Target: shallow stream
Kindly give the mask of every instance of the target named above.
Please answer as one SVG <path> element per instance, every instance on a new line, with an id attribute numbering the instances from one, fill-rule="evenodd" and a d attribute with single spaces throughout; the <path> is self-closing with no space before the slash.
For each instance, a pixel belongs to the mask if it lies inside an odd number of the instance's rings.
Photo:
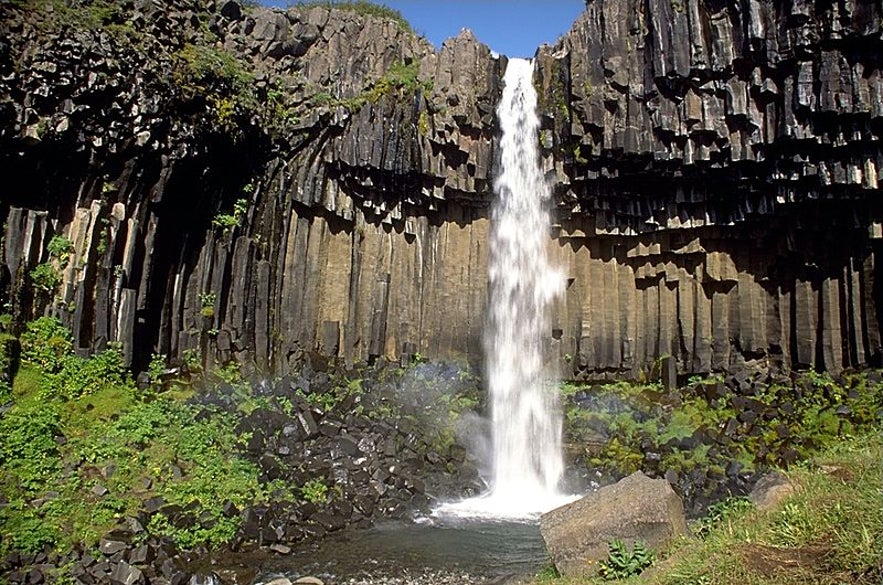
<path id="1" fill-rule="evenodd" d="M 537 524 L 464 520 L 427 520 L 418 523 L 386 522 L 369 529 L 344 531 L 329 537 L 311 547 L 304 547 L 287 556 L 267 559 L 257 583 L 266 583 L 280 575 L 293 579 L 304 576 L 315 576 L 327 583 L 365 583 L 412 584 L 477 583 L 501 581 L 507 576 L 534 574 L 547 564 L 547 555 Z"/>

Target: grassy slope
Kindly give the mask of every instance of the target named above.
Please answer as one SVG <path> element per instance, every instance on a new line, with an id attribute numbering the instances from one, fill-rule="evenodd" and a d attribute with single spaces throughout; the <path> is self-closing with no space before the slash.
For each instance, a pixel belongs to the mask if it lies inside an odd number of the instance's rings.
<path id="1" fill-rule="evenodd" d="M 788 473 L 796 492 L 775 509 L 763 511 L 751 508 L 726 517 L 709 531 L 703 539 L 685 538 L 678 542 L 656 566 L 640 577 L 633 577 L 619 582 L 659 585 L 769 585 L 826 584 L 877 585 L 883 582 L 883 433 L 878 428 L 865 435 L 851 437 L 825 450 L 806 463 L 792 468 Z M 579 583 L 610 583 L 599 578 L 587 581 L 548 577 L 537 577 L 534 583 L 564 585 Z"/>

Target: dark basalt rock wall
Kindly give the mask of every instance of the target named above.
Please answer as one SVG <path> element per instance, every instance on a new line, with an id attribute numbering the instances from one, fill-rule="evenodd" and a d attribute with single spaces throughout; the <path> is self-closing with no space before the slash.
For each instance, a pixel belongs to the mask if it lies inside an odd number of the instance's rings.
<path id="1" fill-rule="evenodd" d="M 0 299 L 20 322 L 47 311 L 70 324 L 84 350 L 120 340 L 137 368 L 155 351 L 178 358 L 197 350 L 210 362 L 234 359 L 272 371 L 286 371 L 313 350 L 352 361 L 421 353 L 432 358 L 480 361 L 486 291 L 487 231 L 497 128 L 494 114 L 505 64 L 467 32 L 436 50 L 394 22 L 323 8 L 243 11 L 236 2 L 138 0 L 102 27 L 65 24 L 44 11 L 5 9 L 0 57 L 0 172 L 7 182 L 0 203 L 5 225 L 0 266 Z M 635 374 L 664 355 L 674 356 L 681 374 L 771 365 L 839 369 L 878 360 L 880 349 L 875 253 L 879 243 L 883 82 L 880 77 L 881 9 L 879 2 L 696 2 L 595 0 L 558 45 L 539 49 L 537 82 L 544 119 L 544 164 L 556 186 L 556 216 L 550 246 L 571 277 L 548 340 L 566 372 L 582 377 Z M 194 92 L 181 72 L 189 44 L 237 56 L 254 72 L 252 108 L 232 109 L 228 92 Z M 64 276 L 57 289 L 34 288 L 30 272 L 48 261 Z M 51 257 L 47 245 L 56 233 L 74 242 L 69 259 Z M 220 213 L 232 218 L 239 198 L 249 203 L 230 226 L 212 224 Z M 390 78 L 404 67 L 415 79 Z"/>
<path id="2" fill-rule="evenodd" d="M 883 78 L 880 70 L 882 11 L 879 2 L 726 2 L 631 0 L 627 2 L 591 2 L 564 40 L 539 52 L 540 76 L 547 119 L 547 163 L 558 177 L 561 261 L 570 264 L 574 279 L 560 317 L 563 350 L 573 355 L 575 372 L 634 370 L 663 355 L 675 356 L 680 373 L 729 370 L 747 364 L 838 370 L 879 360 L 880 346 L 876 257 L 880 235 L 879 181 L 883 178 Z"/>

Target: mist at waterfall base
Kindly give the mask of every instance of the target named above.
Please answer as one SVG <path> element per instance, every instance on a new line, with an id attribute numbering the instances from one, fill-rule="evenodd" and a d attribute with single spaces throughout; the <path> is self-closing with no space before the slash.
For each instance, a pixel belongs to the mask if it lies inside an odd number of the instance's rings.
<path id="1" fill-rule="evenodd" d="M 492 470 L 489 490 L 478 497 L 441 506 L 436 511 L 437 516 L 493 519 L 530 520 L 573 499 L 559 490 L 564 469 L 561 420 L 556 390 L 544 362 L 543 341 L 549 330 L 549 306 L 563 290 L 564 276 L 548 261 L 546 249 L 550 222 L 548 209 L 550 190 L 540 166 L 538 147 L 539 120 L 537 115 L 532 62 L 524 59 L 511 59 L 506 69 L 503 94 L 497 113 L 502 131 L 500 170 L 494 185 L 495 199 L 492 208 L 489 253 L 489 317 L 485 335 L 486 381 L 491 404 Z"/>

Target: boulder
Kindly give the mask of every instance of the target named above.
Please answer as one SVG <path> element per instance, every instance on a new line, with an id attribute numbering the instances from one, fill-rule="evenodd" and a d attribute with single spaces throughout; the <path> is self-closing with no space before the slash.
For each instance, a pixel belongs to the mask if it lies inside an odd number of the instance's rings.
<path id="1" fill-rule="evenodd" d="M 788 478 L 783 474 L 777 471 L 772 471 L 760 478 L 749 494 L 749 498 L 759 510 L 768 510 L 776 507 L 786 498 L 794 493 L 794 486 Z"/>
<path id="2" fill-rule="evenodd" d="M 666 480 L 649 478 L 641 472 L 636 472 L 615 484 L 605 487 L 574 502 L 548 512 L 541 517 L 540 529 L 550 556 L 557 570 L 564 576 L 577 576 L 595 572 L 598 561 L 608 558 L 608 544 L 617 538 L 631 544 L 639 540 L 654 551 L 665 547 L 675 538 L 686 533 L 687 528 L 682 501 Z"/>

